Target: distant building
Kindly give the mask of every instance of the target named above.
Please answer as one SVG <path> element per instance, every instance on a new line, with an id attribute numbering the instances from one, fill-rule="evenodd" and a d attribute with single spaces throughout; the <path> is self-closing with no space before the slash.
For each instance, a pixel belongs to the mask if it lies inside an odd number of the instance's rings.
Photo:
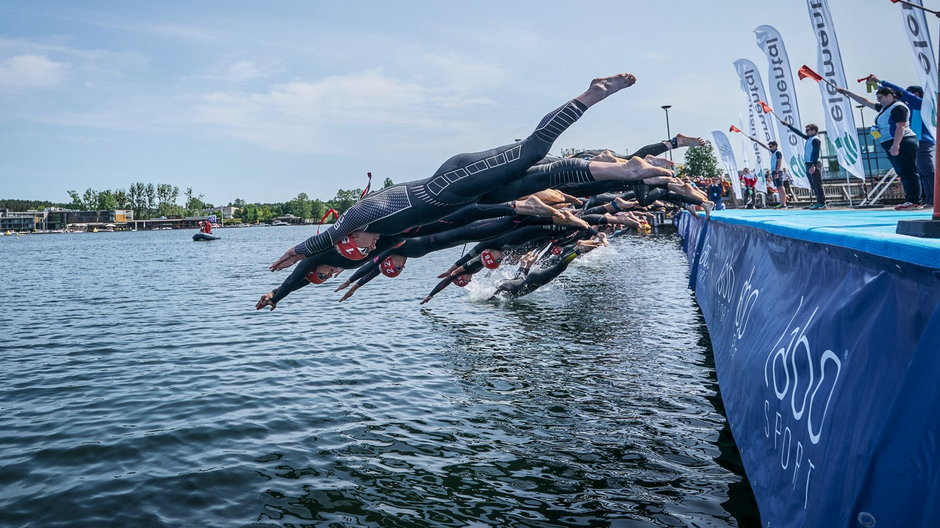
<path id="1" fill-rule="evenodd" d="M 866 179 L 872 179 L 876 181 L 882 178 L 892 167 L 885 151 L 869 133 L 868 128 L 857 128 L 857 137 L 861 151 L 862 158 L 861 163 L 865 171 Z M 835 147 L 829 140 L 825 131 L 820 131 L 819 135 L 822 141 L 822 150 L 820 158 L 823 164 L 822 180 L 836 179 L 846 181 L 847 171 L 839 165 Z"/>
<path id="2" fill-rule="evenodd" d="M 79 211 L 55 208 L 50 208 L 42 211 L 13 212 L 6 210 L 0 210 L 0 230 L 27 231 L 63 230 L 72 225 L 79 224 L 102 227 L 111 224 L 118 226 L 133 220 L 133 211 L 127 210 Z"/>

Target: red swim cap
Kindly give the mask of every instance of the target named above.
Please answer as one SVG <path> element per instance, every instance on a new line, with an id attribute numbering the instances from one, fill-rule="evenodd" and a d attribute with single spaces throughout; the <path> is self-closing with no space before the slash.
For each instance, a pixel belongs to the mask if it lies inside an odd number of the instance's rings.
<path id="1" fill-rule="evenodd" d="M 347 236 L 343 238 L 340 242 L 336 244 L 336 248 L 342 256 L 351 260 L 360 260 L 365 258 L 368 254 L 368 249 L 359 247 L 354 240 Z"/>
<path id="2" fill-rule="evenodd" d="M 392 263 L 391 256 L 388 256 L 380 265 L 380 269 L 383 275 L 390 277 L 397 277 L 401 272 L 404 266 L 396 266 Z"/>
<path id="3" fill-rule="evenodd" d="M 313 284 L 321 284 L 331 276 L 327 275 L 325 276 L 316 271 L 312 271 L 306 275 L 306 279 Z"/>
<path id="4" fill-rule="evenodd" d="M 465 287 L 471 280 L 472 274 L 461 274 L 454 277 L 453 283 L 460 287 Z"/>
<path id="5" fill-rule="evenodd" d="M 502 259 L 496 259 L 490 250 L 484 250 L 481 254 L 481 260 L 485 267 L 489 269 L 494 269 L 498 268 L 500 264 Z"/>

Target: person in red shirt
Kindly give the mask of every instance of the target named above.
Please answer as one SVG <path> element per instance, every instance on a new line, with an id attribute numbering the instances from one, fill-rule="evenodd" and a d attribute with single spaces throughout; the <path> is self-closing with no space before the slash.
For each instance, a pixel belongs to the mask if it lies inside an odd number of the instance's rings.
<path id="1" fill-rule="evenodd" d="M 212 234 L 211 225 L 211 223 L 207 220 L 201 223 L 202 227 L 202 232 L 208 234 Z"/>
<path id="2" fill-rule="evenodd" d="M 741 176 L 745 186 L 745 196 L 746 208 L 754 208 L 756 203 L 756 192 L 755 188 L 757 179 L 755 174 L 750 172 L 749 168 L 744 168 Z"/>

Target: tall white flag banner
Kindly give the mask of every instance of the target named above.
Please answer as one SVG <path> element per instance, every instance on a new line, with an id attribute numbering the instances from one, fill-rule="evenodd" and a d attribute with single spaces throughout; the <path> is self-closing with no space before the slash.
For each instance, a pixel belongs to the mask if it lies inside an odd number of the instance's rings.
<path id="1" fill-rule="evenodd" d="M 935 132 L 937 124 L 937 61 L 929 34 L 925 11 L 906 4 L 902 4 L 901 12 L 903 25 L 914 55 L 915 67 L 920 75 L 921 84 L 924 90 L 924 98 L 920 113 L 922 121 Z M 922 0 L 908 0 L 909 2 L 922 6 Z M 915 130 L 919 134 L 920 130 Z"/>
<path id="2" fill-rule="evenodd" d="M 825 113 L 827 139 L 835 146 L 838 160 L 841 166 L 854 176 L 863 179 L 865 174 L 861 161 L 861 153 L 858 142 L 856 126 L 850 98 L 839 94 L 828 82 L 818 82 Z M 817 72 L 825 79 L 840 87 L 848 87 L 836 36 L 827 0 L 807 0 L 809 15 L 818 46 Z"/>
<path id="3" fill-rule="evenodd" d="M 771 117 L 763 113 L 759 101 L 767 101 L 765 89 L 759 72 L 756 66 L 751 60 L 741 59 L 734 62 L 734 66 L 739 76 L 741 87 L 748 99 L 750 107 L 754 110 L 753 115 L 756 119 L 755 126 L 759 134 L 753 137 L 764 140 L 765 144 L 776 139 L 774 130 L 769 121 Z"/>
<path id="4" fill-rule="evenodd" d="M 771 26 L 761 25 L 755 31 L 758 45 L 764 52 L 768 61 L 768 85 L 771 99 L 770 103 L 775 113 L 780 119 L 801 130 L 802 126 L 791 68 L 783 41 L 778 31 Z M 803 188 L 810 188 L 803 157 L 805 140 L 775 119 L 777 125 L 777 129 L 786 166 L 789 170 L 793 185 Z"/>
<path id="5" fill-rule="evenodd" d="M 730 143 L 724 132 L 718 131 L 713 131 L 712 133 L 719 156 L 731 181 L 730 181 L 735 197 L 740 200 L 742 197 L 735 157 Z"/>

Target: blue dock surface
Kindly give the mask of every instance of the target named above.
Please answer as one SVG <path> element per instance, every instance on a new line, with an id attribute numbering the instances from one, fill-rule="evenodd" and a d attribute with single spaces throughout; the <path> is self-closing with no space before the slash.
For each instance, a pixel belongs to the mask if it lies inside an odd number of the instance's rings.
<path id="1" fill-rule="evenodd" d="M 934 268 L 940 268 L 940 239 L 921 238 L 896 234 L 895 230 L 899 220 L 926 220 L 931 218 L 931 211 L 896 211 L 892 209 L 878 210 L 829 210 L 819 211 L 797 210 L 748 210 L 737 209 L 712 212 L 713 221 L 750 226 L 781 236 L 799 240 L 843 247 Z"/>
<path id="2" fill-rule="evenodd" d="M 728 419 L 760 510 L 762 527 L 857 527 L 892 526 L 935 528 L 940 518 L 940 284 L 940 241 L 894 234 L 899 219 L 928 219 L 931 213 L 885 210 L 769 211 L 739 210 L 714 212 L 710 220 L 683 212 L 676 222 L 690 265 L 690 283 L 709 330 L 721 393 Z"/>

